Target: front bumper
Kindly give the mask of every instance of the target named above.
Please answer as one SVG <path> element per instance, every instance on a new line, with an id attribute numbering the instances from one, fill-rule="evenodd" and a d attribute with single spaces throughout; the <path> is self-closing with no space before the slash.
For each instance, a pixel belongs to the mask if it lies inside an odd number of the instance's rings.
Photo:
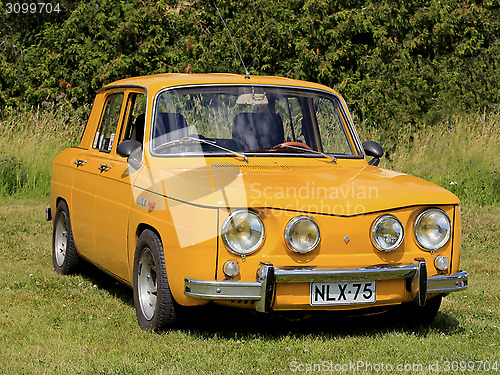
<path id="1" fill-rule="evenodd" d="M 254 282 L 246 282 L 229 280 L 217 281 L 201 281 L 185 278 L 185 296 L 209 300 L 224 301 L 255 301 L 256 310 L 262 312 L 270 312 L 273 301 L 276 284 L 283 283 L 327 282 L 375 280 L 385 280 L 408 279 L 411 286 L 411 293 L 414 300 L 419 306 L 424 306 L 428 295 L 437 294 L 446 294 L 466 289 L 468 285 L 468 272 L 460 271 L 454 275 L 440 275 L 427 277 L 427 267 L 424 259 L 420 258 L 409 264 L 382 265 L 353 269 L 328 269 L 317 267 L 291 267 L 275 268 L 272 264 L 261 263 L 257 274 L 258 280 Z"/>

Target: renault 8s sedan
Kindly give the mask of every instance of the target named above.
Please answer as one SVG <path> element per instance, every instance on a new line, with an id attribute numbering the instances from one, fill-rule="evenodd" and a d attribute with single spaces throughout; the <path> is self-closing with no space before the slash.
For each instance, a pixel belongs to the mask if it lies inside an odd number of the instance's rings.
<path id="1" fill-rule="evenodd" d="M 381 310 L 404 311 L 405 318 L 432 321 L 444 296 L 467 287 L 468 273 L 460 270 L 460 202 L 451 192 L 421 179 L 377 167 L 384 149 L 376 142 L 361 143 L 343 97 L 323 85 L 283 78 L 214 74 L 162 74 L 119 80 L 99 90 L 79 146 L 62 151 L 53 162 L 48 220 L 53 219 L 53 266 L 60 275 L 73 272 L 81 257 L 132 288 L 138 323 L 144 329 L 158 330 L 170 327 L 186 307 L 213 303 L 265 313 L 336 311 L 361 314 Z"/>

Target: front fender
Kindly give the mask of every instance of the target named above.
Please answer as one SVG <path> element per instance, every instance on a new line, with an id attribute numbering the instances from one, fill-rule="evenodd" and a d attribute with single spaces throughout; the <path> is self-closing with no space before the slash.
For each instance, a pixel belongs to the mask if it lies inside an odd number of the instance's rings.
<path id="1" fill-rule="evenodd" d="M 159 195 L 142 189 L 135 194 L 136 200 L 130 211 L 128 251 L 130 275 L 129 284 L 133 283 L 133 269 L 135 249 L 138 237 L 143 229 L 149 227 L 158 233 L 163 244 L 167 276 L 172 295 L 177 303 L 185 306 L 200 305 L 208 302 L 186 296 L 184 292 L 185 277 L 202 280 L 216 278 L 218 246 L 218 209 L 200 207 L 168 199 Z"/>

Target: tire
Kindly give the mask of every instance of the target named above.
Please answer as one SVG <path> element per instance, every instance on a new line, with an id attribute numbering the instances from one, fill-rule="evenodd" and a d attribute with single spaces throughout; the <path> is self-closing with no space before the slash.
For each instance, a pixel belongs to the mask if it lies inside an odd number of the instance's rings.
<path id="1" fill-rule="evenodd" d="M 63 275 L 73 273 L 78 264 L 78 257 L 71 228 L 71 223 L 68 206 L 65 201 L 60 201 L 57 207 L 53 225 L 53 230 L 52 253 L 53 266 L 56 272 Z"/>
<path id="2" fill-rule="evenodd" d="M 437 314 L 441 304 L 442 300 L 442 295 L 439 295 L 426 301 L 426 304 L 423 306 L 416 306 L 412 304 L 405 306 L 406 310 L 406 319 L 409 323 L 420 324 L 429 324 L 433 321 Z"/>
<path id="3" fill-rule="evenodd" d="M 176 320 L 176 311 L 175 302 L 172 296 L 168 283 L 165 265 L 163 248 L 160 238 L 152 231 L 146 228 L 139 237 L 135 251 L 133 273 L 133 284 L 134 304 L 139 325 L 142 329 L 157 331 L 163 330 L 171 326 Z"/>

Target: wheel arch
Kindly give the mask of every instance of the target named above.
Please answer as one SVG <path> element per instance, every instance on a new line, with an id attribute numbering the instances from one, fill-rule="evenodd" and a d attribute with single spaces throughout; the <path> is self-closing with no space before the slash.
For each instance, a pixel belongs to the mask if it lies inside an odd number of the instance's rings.
<path id="1" fill-rule="evenodd" d="M 159 232 L 156 228 L 149 224 L 145 223 L 139 223 L 137 227 L 135 232 L 134 249 L 141 234 L 144 230 L 148 229 L 155 233 L 159 238 L 163 245 L 163 240 Z"/>
<path id="2" fill-rule="evenodd" d="M 64 201 L 65 203 L 68 207 L 69 210 L 69 205 L 67 200 L 61 196 L 59 196 L 56 198 L 55 205 L 56 209 L 57 207 L 61 201 Z"/>
<path id="3" fill-rule="evenodd" d="M 163 239 L 159 231 L 153 225 L 144 222 L 140 222 L 135 225 L 129 222 L 128 247 L 129 271 L 129 282 L 131 286 L 133 282 L 133 270 L 134 258 L 137 245 L 139 237 L 147 228 L 157 235 L 163 247 L 164 244 Z"/>

